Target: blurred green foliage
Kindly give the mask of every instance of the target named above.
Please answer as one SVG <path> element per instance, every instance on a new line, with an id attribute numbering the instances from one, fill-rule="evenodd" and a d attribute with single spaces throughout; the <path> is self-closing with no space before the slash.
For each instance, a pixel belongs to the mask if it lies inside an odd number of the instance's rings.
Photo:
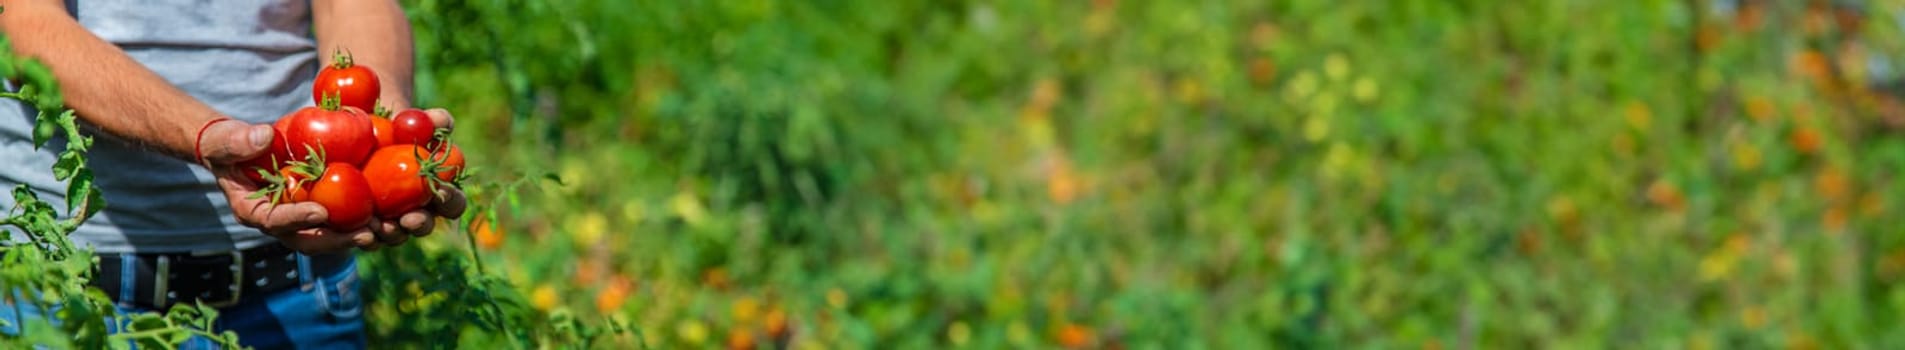
<path id="1" fill-rule="evenodd" d="M 604 338 L 612 346 L 1007 347 L 1261 348 L 1268 347 L 1904 347 L 1905 251 L 1898 171 L 1905 168 L 1905 110 L 1889 80 L 1901 45 L 1897 3 L 1690 0 L 1361 2 L 1357 1 L 620 1 L 407 1 L 417 31 L 420 103 L 453 109 L 470 162 L 497 180 L 554 171 L 567 183 L 504 199 L 492 230 L 503 242 L 482 256 L 530 307 L 585 319 L 626 320 L 637 332 Z M 431 319 L 389 312 L 424 293 L 395 287 L 429 269 L 425 255 L 457 254 L 461 239 L 432 239 L 377 261 L 373 341 L 424 342 Z"/>

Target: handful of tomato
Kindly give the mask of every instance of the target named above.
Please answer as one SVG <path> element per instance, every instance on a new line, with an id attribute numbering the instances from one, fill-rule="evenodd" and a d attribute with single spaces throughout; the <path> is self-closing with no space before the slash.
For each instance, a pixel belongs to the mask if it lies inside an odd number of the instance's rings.
<path id="1" fill-rule="evenodd" d="M 367 225 L 372 217 L 392 219 L 427 205 L 439 186 L 454 186 L 460 179 L 464 162 L 460 149 L 447 141 L 450 129 L 437 127 L 427 112 L 415 108 L 392 112 L 375 105 L 375 97 L 381 93 L 374 74 L 369 67 L 353 63 L 347 54 L 339 54 L 332 64 L 321 69 L 314 87 L 315 107 L 306 107 L 282 118 L 273 125 L 276 133 L 268 153 L 238 164 L 254 182 L 266 184 L 260 193 L 278 203 L 315 201 L 329 212 L 327 227 L 339 230 L 353 230 Z M 366 113 L 365 108 L 374 108 L 375 114 Z"/>

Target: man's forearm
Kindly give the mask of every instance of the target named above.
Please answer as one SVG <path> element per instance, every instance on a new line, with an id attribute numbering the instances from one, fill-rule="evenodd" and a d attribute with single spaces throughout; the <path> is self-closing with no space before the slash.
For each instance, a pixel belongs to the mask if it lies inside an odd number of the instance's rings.
<path id="1" fill-rule="evenodd" d="M 61 1 L 4 1 L 5 11 L 0 17 L 0 31 L 7 33 L 15 52 L 38 59 L 50 67 L 60 84 L 65 103 L 77 112 L 81 119 L 108 133 L 146 145 L 184 159 L 192 158 L 196 128 L 221 115 L 216 110 L 174 86 L 127 55 L 116 46 L 92 34 L 67 14 Z"/>
<path id="2" fill-rule="evenodd" d="M 394 0 L 313 0 L 313 16 L 321 60 L 326 66 L 332 62 L 331 54 L 337 50 L 345 50 L 352 54 L 353 62 L 371 67 L 378 77 L 381 86 L 380 105 L 393 108 L 410 107 L 413 85 L 413 40 L 410 25 L 401 7 Z"/>

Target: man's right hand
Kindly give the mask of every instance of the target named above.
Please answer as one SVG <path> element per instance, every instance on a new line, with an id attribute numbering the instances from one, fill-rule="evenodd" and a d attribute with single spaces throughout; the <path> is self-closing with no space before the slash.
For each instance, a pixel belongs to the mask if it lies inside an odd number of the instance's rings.
<path id="1" fill-rule="evenodd" d="M 339 231 L 324 227 L 329 215 L 322 206 L 314 202 L 284 203 L 273 205 L 269 199 L 252 196 L 265 186 L 254 182 L 242 174 L 252 169 L 241 169 L 237 163 L 265 154 L 275 133 L 270 125 L 258 125 L 236 120 L 215 123 L 207 127 L 198 141 L 200 150 L 230 205 L 234 215 L 241 224 L 259 229 L 268 235 L 275 237 L 288 247 L 307 254 L 323 254 L 345 252 L 354 247 L 375 249 L 379 244 L 368 227 L 350 231 Z"/>

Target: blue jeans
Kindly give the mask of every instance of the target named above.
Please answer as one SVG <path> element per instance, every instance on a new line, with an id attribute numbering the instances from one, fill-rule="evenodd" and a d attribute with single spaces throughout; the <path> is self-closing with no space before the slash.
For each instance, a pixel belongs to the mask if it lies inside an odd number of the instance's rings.
<path id="1" fill-rule="evenodd" d="M 314 348 L 318 349 L 365 348 L 366 340 L 355 260 L 321 276 L 312 272 L 309 258 L 299 253 L 298 257 L 300 286 L 261 296 L 246 295 L 238 304 L 220 309 L 214 332 L 232 331 L 238 334 L 240 342 L 245 346 L 262 349 Z M 181 347 L 185 349 L 216 349 L 216 344 L 202 337 L 194 337 Z M 16 325 L 14 305 L 0 304 L 0 318 Z M 137 307 L 121 301 L 117 309 L 122 313 L 162 311 Z M 29 304 L 20 304 L 19 312 L 26 317 L 40 317 L 41 311 Z M 18 335 L 19 329 L 11 327 L 0 327 L 0 332 Z M 108 325 L 115 332 L 125 325 Z"/>

